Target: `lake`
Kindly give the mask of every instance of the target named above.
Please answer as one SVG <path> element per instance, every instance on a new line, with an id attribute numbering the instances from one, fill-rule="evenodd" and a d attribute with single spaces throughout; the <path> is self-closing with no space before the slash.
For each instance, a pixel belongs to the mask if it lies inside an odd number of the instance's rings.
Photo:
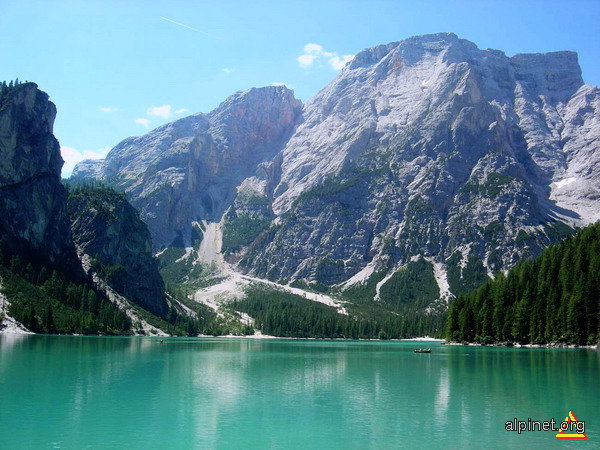
<path id="1" fill-rule="evenodd" d="M 5 448 L 337 448 L 345 449 L 418 448 L 600 448 L 600 353 L 590 349 L 519 349 L 484 347 L 443 346 L 438 343 L 406 342 L 287 340 L 282 339 L 168 338 L 162 344 L 155 338 L 41 336 L 0 336 L 0 447 Z M 560 441 L 549 431 L 507 432 L 504 424 L 514 418 L 563 421 L 570 409 L 585 425 L 588 441 Z M 414 348 L 431 347 L 431 354 L 414 354 Z"/>

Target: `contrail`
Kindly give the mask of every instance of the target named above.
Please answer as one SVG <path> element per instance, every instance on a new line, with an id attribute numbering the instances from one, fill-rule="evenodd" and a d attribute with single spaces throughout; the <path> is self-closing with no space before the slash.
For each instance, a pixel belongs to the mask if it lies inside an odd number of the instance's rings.
<path id="1" fill-rule="evenodd" d="M 205 35 L 210 36 L 209 34 L 203 31 L 190 26 L 176 21 L 162 16 L 160 16 L 161 19 L 172 23 L 189 29 Z"/>

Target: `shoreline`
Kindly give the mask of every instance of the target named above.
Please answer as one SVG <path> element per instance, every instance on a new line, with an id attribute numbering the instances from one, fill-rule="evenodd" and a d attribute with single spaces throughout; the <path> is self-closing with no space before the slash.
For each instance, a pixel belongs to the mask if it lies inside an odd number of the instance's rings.
<path id="1" fill-rule="evenodd" d="M 346 338 L 338 338 L 328 337 L 324 338 L 318 337 L 291 337 L 281 336 L 265 335 L 261 333 L 259 333 L 252 335 L 220 335 L 216 336 L 210 335 L 186 336 L 189 338 L 195 337 L 200 338 L 222 338 L 233 339 L 237 338 L 242 339 L 275 339 L 298 340 L 319 340 L 352 341 L 378 341 L 383 342 L 390 341 L 397 342 L 401 341 L 422 342 L 445 342 L 444 339 L 433 338 L 428 336 L 411 338 L 391 339 L 364 339 L 360 338 L 356 339 Z M 173 337 L 180 337 L 178 336 L 170 336 Z"/>
<path id="2" fill-rule="evenodd" d="M 260 340 L 262 339 L 285 340 L 323 341 L 374 342 L 409 342 L 438 343 L 442 346 L 491 347 L 520 348 L 533 349 L 577 349 L 600 350 L 600 344 L 596 345 L 584 345 L 559 343 L 541 344 L 496 343 L 492 344 L 484 344 L 471 342 L 467 343 L 448 341 L 441 339 L 427 336 L 411 338 L 391 339 L 362 339 L 307 337 L 291 337 L 267 335 L 260 333 L 249 335 L 220 335 L 216 336 L 210 335 L 184 336 L 139 335 L 93 335 L 71 334 L 52 334 L 34 333 L 27 331 L 17 330 L 13 330 L 5 328 L 0 330 L 0 336 L 56 336 L 65 337 L 69 336 L 84 337 L 136 338 L 152 338 L 152 340 L 160 340 L 172 338 L 195 339 L 247 339 Z"/>
<path id="3" fill-rule="evenodd" d="M 444 345 L 451 346 L 465 346 L 486 347 L 484 346 L 493 347 L 518 348 L 523 348 L 536 349 L 540 348 L 547 349 L 587 349 L 600 350 L 600 343 L 595 345 L 588 345 L 570 344 L 560 343 L 538 344 L 501 343 L 485 344 L 471 342 L 466 343 L 449 341 Z"/>

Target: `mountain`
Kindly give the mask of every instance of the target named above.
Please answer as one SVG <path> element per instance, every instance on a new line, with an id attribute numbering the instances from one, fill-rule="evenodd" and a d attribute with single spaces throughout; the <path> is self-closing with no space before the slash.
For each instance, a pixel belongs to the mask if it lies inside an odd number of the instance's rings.
<path id="1" fill-rule="evenodd" d="M 327 87 L 302 106 L 285 87 L 270 87 L 236 93 L 209 115 L 197 114 L 162 126 L 141 137 L 128 138 L 111 150 L 105 160 L 81 163 L 74 171 L 74 179 L 99 179 L 125 192 L 150 229 L 156 249 L 170 256 L 169 261 L 196 277 L 198 263 L 218 265 L 226 276 L 232 268 L 253 277 L 329 292 L 342 297 L 394 309 L 417 305 L 426 311 L 476 287 L 523 258 L 538 255 L 544 247 L 574 233 L 574 228 L 600 219 L 600 105 L 598 88 L 584 84 L 576 53 L 567 51 L 509 56 L 498 50 L 483 49 L 450 33 L 419 36 L 361 51 Z"/>
<path id="2" fill-rule="evenodd" d="M 446 338 L 450 340 L 488 343 L 497 342 L 516 342 L 524 344 L 568 343 L 597 345 L 600 335 L 599 307 L 600 291 L 600 223 L 583 229 L 574 236 L 544 250 L 542 254 L 534 260 L 520 263 L 508 272 L 506 277 L 502 274 L 495 280 L 487 283 L 476 291 L 460 297 L 450 305 L 446 322 Z"/>
<path id="3" fill-rule="evenodd" d="M 58 142 L 52 132 L 57 108 L 34 83 L 12 83 L 0 85 L 0 331 L 30 331 L 46 333 L 125 334 L 138 332 L 134 325 L 149 333 L 160 333 L 161 329 L 148 323 L 152 322 L 167 330 L 181 332 L 180 326 L 193 327 L 198 314 L 187 310 L 174 299 L 168 303 L 156 260 L 153 256 L 149 231 L 134 208 L 126 201 L 123 195 L 103 187 L 78 187 L 68 194 L 59 177 L 63 163 Z"/>
<path id="4" fill-rule="evenodd" d="M 165 287 L 158 269 L 158 261 L 152 256 L 152 243 L 148 229 L 140 219 L 138 213 L 126 200 L 123 195 L 104 187 L 75 187 L 69 192 L 68 208 L 73 238 L 82 258 L 90 259 L 90 270 L 99 274 L 116 292 L 159 317 L 166 318 L 169 310 L 165 295 Z"/>
<path id="5" fill-rule="evenodd" d="M 258 247 L 243 264 L 251 273 L 275 279 L 310 279 L 329 284 L 342 283 L 361 271 L 392 271 L 421 256 L 438 265 L 454 294 L 473 287 L 491 275 L 512 266 L 520 258 L 536 254 L 568 229 L 560 223 L 578 224 L 599 219 L 598 89 L 583 85 L 576 55 L 570 52 L 508 57 L 498 51 L 478 49 L 474 44 L 447 33 L 413 38 L 360 52 L 335 80 L 306 104 L 303 112 L 304 120 L 280 154 L 271 172 L 280 176 L 266 180 L 273 192 L 265 191 L 279 220 L 269 232 L 272 238 Z"/>
<path id="6" fill-rule="evenodd" d="M 37 85 L 33 83 L 24 83 L 13 86 L 0 87 L 0 242 L 6 255 L 27 254 L 36 257 L 53 266 L 82 274 L 71 237 L 69 220 L 66 207 L 66 191 L 61 183 L 60 174 L 63 163 L 58 142 L 52 132 L 57 109 L 45 93 L 37 89 Z"/>
<path id="7" fill-rule="evenodd" d="M 60 174 L 63 163 L 58 142 L 53 134 L 53 124 L 57 110 L 44 93 L 33 83 L 14 84 L 0 83 L 0 298 L 0 331 L 58 333 L 127 334 L 131 326 L 128 317 L 98 291 L 84 273 L 73 242 L 67 207 L 67 191 L 61 183 Z"/>
<path id="8" fill-rule="evenodd" d="M 276 86 L 235 93 L 209 114 L 195 114 L 160 127 L 141 137 L 127 138 L 111 150 L 106 160 L 81 162 L 73 172 L 72 179 L 98 179 L 126 193 L 150 229 L 154 245 L 159 249 L 179 241 L 188 245 L 192 238 L 192 223 L 201 221 L 218 222 L 235 197 L 237 186 L 246 178 L 254 174 L 259 164 L 271 160 L 290 136 L 301 112 L 301 104 L 286 87 Z"/>

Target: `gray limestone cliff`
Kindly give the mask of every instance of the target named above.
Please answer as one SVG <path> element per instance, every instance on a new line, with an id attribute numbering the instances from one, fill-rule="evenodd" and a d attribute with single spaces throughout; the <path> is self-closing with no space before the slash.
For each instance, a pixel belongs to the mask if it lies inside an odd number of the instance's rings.
<path id="1" fill-rule="evenodd" d="M 142 218 L 149 226 L 155 246 L 160 249 L 177 241 L 189 244 L 192 233 L 192 222 L 201 221 L 218 222 L 235 197 L 237 187 L 245 178 L 254 174 L 259 164 L 271 160 L 287 141 L 299 119 L 302 105 L 286 87 L 274 86 L 235 93 L 209 114 L 195 114 L 160 127 L 143 136 L 125 139 L 108 153 L 107 160 L 81 163 L 73 171 L 73 179 L 100 179 L 120 190 L 125 191 L 132 204 L 139 210 Z"/>
<path id="2" fill-rule="evenodd" d="M 584 85 L 575 52 L 507 56 L 498 50 L 483 50 L 451 33 L 415 37 L 360 52 L 327 87 L 310 100 L 303 110 L 304 120 L 266 172 L 275 176 L 256 176 L 257 191 L 270 199 L 276 218 L 258 245 L 250 246 L 241 266 L 254 275 L 282 280 L 306 279 L 328 284 L 342 283 L 363 271 L 355 280 L 364 280 L 376 271 L 394 271 L 421 256 L 444 271 L 442 278 L 454 293 L 474 287 L 493 274 L 511 267 L 518 259 L 539 253 L 540 249 L 570 232 L 568 226 L 588 223 L 600 219 L 600 133 L 597 88 Z"/>

